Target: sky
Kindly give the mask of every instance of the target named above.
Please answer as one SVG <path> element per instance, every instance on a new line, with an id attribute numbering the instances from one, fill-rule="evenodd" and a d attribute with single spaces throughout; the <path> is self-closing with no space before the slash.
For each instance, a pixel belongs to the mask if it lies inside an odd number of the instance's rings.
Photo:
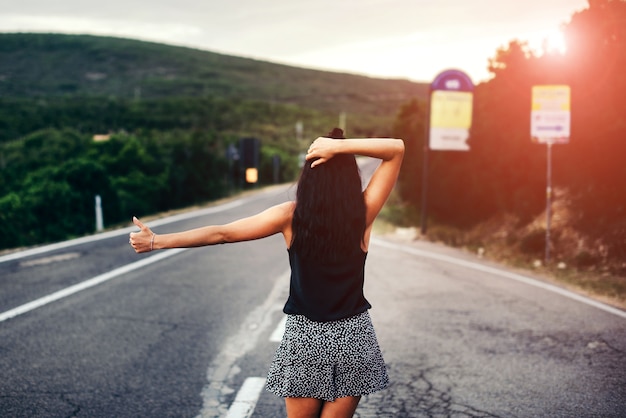
<path id="1" fill-rule="evenodd" d="M 221 0 L 108 0 L 104 1 L 76 0 L 0 0 L 0 32 L 39 32 L 106 35 L 184 46 L 221 53 L 308 68 L 359 74 L 380 78 L 401 78 L 419 82 L 430 82 L 442 71 L 453 68 L 466 72 L 476 84 L 489 78 L 488 59 L 495 57 L 497 49 L 515 39 L 525 41 L 538 50 L 545 39 L 552 48 L 564 49 L 561 28 L 575 12 L 587 8 L 587 0 Z"/>

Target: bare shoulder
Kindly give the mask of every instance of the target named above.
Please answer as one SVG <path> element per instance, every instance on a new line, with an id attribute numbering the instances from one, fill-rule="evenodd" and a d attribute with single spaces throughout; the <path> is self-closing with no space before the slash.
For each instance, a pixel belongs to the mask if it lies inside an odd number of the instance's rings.
<path id="1" fill-rule="evenodd" d="M 282 203 L 278 204 L 268 209 L 268 211 L 273 212 L 273 216 L 274 216 L 282 220 L 285 225 L 291 225 L 291 220 L 292 222 L 293 215 L 295 208 L 295 201 L 289 201 Z"/>
<path id="2" fill-rule="evenodd" d="M 295 201 L 288 201 L 290 202 L 285 202 L 274 207 L 276 210 L 281 212 L 281 217 L 283 220 L 282 228 L 282 232 L 287 248 L 290 247 L 293 235 L 292 226 L 293 215 L 295 210 L 296 205 Z"/>
<path id="3" fill-rule="evenodd" d="M 295 201 L 288 201 L 277 205 L 273 207 L 274 209 L 290 216 L 292 216 L 295 209 L 295 205 L 296 205 Z"/>

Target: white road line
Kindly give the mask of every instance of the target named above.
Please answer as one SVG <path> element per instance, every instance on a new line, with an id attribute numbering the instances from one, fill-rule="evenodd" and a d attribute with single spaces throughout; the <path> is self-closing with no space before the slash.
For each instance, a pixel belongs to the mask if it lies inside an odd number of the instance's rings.
<path id="1" fill-rule="evenodd" d="M 213 359 L 207 370 L 207 382 L 202 390 L 203 407 L 196 418 L 207 418 L 224 417 L 229 407 L 223 400 L 229 396 L 234 390 L 228 386 L 229 381 L 242 370 L 236 364 L 246 353 L 255 348 L 261 334 L 269 330 L 273 323 L 274 314 L 282 310 L 290 275 L 287 271 L 277 278 L 272 289 L 262 304 L 251 311 L 244 320 L 236 334 L 229 337 L 224 343 L 220 351 Z"/>
<path id="2" fill-rule="evenodd" d="M 626 319 L 626 312 L 561 288 L 532 278 L 469 261 L 464 260 L 441 254 L 426 251 L 402 245 L 387 242 L 372 237 L 371 242 L 377 245 L 388 248 L 427 258 L 429 258 L 450 263 L 514 280 L 558 294 Z"/>
<path id="3" fill-rule="evenodd" d="M 156 255 L 108 272 L 20 306 L 0 314 L 0 322 L 12 318 L 96 285 L 128 272 L 181 252 L 186 249 L 175 249 L 162 252 Z M 77 245 L 128 234 L 138 230 L 135 225 L 130 227 L 43 246 L 0 256 L 0 263 L 40 254 Z M 228 210 L 242 205 L 255 197 L 253 196 L 226 203 L 221 205 L 184 213 L 156 220 L 150 222 L 150 226 L 154 227 Z M 67 255 L 52 256 L 50 259 L 57 260 L 67 259 Z M 25 263 L 34 264 L 43 263 L 43 260 L 36 260 Z M 45 258 L 46 262 L 51 260 Z"/>
<path id="4" fill-rule="evenodd" d="M 226 418 L 247 418 L 252 415 L 261 392 L 265 385 L 266 379 L 259 377 L 250 377 L 245 380 L 234 401 L 228 411 Z"/>
<path id="5" fill-rule="evenodd" d="M 28 312 L 81 291 L 105 282 L 121 275 L 172 256 L 186 250 L 187 249 L 174 249 L 161 252 L 155 255 L 121 267 L 101 275 L 92 278 L 77 284 L 30 302 L 0 314 L 0 323 L 6 320 Z"/>
<path id="6" fill-rule="evenodd" d="M 0 257 L 0 263 L 40 254 L 56 250 L 105 239 L 116 237 L 138 231 L 137 226 L 130 226 L 125 228 L 79 238 L 34 248 L 5 255 Z M 175 222 L 228 210 L 241 205 L 249 199 L 243 199 L 217 206 L 190 212 L 183 213 L 160 219 L 148 222 L 150 227 L 155 227 L 168 224 Z"/>
<path id="7" fill-rule="evenodd" d="M 279 342 L 281 341 L 285 331 L 287 316 L 283 316 L 281 320 L 277 325 L 277 326 L 271 335 L 269 341 L 272 342 Z"/>
<path id="8" fill-rule="evenodd" d="M 54 263 L 79 258 L 81 254 L 78 252 L 67 252 L 69 253 L 60 254 L 47 257 L 37 258 L 37 259 L 20 262 L 20 267 L 29 267 Z"/>

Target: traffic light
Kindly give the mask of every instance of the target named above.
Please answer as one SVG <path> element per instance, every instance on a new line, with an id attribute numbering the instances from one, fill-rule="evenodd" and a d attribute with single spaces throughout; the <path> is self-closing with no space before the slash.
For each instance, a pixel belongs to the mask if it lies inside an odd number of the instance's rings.
<path id="1" fill-rule="evenodd" d="M 239 147 L 240 163 L 242 168 L 246 174 L 246 183 L 256 183 L 258 180 L 259 154 L 260 150 L 260 141 L 256 138 L 249 137 L 240 139 Z"/>

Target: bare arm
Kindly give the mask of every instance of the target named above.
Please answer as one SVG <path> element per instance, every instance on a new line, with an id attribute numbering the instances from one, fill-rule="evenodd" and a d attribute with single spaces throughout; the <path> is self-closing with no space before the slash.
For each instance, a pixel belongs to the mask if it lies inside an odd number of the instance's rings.
<path id="1" fill-rule="evenodd" d="M 366 218 L 367 227 L 371 226 L 393 189 L 399 173 L 404 154 L 404 144 L 401 139 L 385 138 L 360 138 L 339 140 L 322 137 L 315 139 L 306 156 L 307 160 L 318 158 L 311 164 L 312 168 L 324 163 L 337 154 L 353 154 L 382 159 L 381 163 L 374 173 L 364 193 L 364 197 L 367 211 Z"/>
<path id="2" fill-rule="evenodd" d="M 404 152 L 404 144 L 401 139 L 387 138 L 362 138 L 340 139 L 340 140 L 323 137 L 319 137 L 311 144 L 306 157 L 307 160 L 319 158 L 311 164 L 312 168 L 325 162 L 337 154 L 352 154 L 377 158 L 387 161 L 400 157 L 400 161 Z"/>
<path id="3" fill-rule="evenodd" d="M 291 218 L 293 211 L 293 202 L 287 202 L 272 207 L 258 214 L 223 225 L 212 225 L 175 233 L 155 235 L 149 228 L 136 218 L 132 218 L 135 225 L 139 227 L 141 231 L 130 234 L 130 243 L 137 253 L 149 252 L 153 249 L 182 248 L 196 247 L 253 240 L 270 236 L 280 232 L 284 234 L 291 225 Z"/>

